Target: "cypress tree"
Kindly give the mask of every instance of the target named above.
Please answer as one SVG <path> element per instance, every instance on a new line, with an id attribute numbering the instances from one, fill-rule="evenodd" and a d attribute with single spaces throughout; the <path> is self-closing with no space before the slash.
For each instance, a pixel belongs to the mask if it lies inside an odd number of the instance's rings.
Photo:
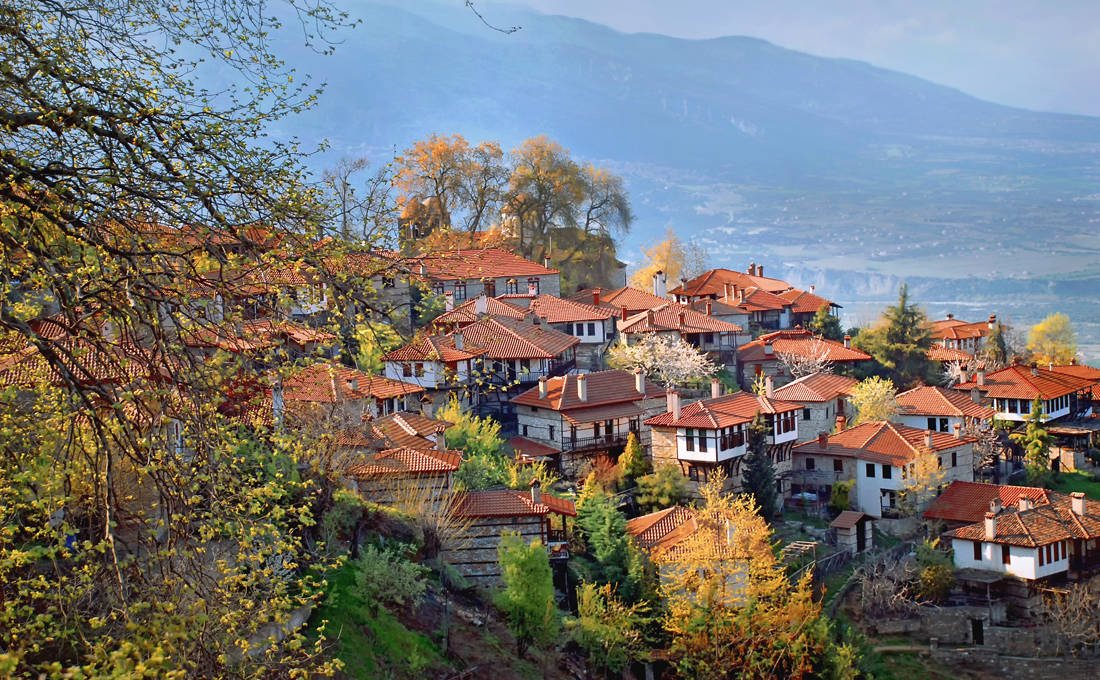
<path id="1" fill-rule="evenodd" d="M 753 496 L 759 506 L 759 512 L 766 519 L 771 520 L 775 513 L 778 494 L 776 483 L 776 473 L 773 461 L 767 451 L 766 430 L 758 413 L 747 431 L 747 447 L 748 451 L 745 462 L 746 468 L 743 475 L 743 485 L 744 492 Z"/>

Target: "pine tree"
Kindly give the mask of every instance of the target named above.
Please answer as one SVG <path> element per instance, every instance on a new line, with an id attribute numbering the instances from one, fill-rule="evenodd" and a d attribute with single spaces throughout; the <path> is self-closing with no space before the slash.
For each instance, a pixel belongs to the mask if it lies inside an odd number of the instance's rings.
<path id="1" fill-rule="evenodd" d="M 619 466 L 624 477 L 634 480 L 648 473 L 650 469 L 649 461 L 646 457 L 635 433 L 631 432 L 628 437 L 626 445 L 623 452 L 618 459 Z"/>
<path id="2" fill-rule="evenodd" d="M 997 321 L 986 341 L 983 353 L 986 360 L 991 364 L 990 368 L 996 369 L 1007 365 L 1009 361 L 1009 355 L 1008 344 L 1005 335 L 1004 328 L 1000 321 Z"/>
<path id="3" fill-rule="evenodd" d="M 753 496 L 762 516 L 769 520 L 774 516 L 777 502 L 776 473 L 773 461 L 767 449 L 765 428 L 758 413 L 748 429 L 747 436 L 747 453 L 742 485 L 744 492 Z"/>
<path id="4" fill-rule="evenodd" d="M 933 382 L 936 367 L 927 354 L 932 342 L 931 333 L 924 310 L 910 302 L 906 283 L 899 287 L 898 304 L 887 307 L 883 314 L 882 322 L 878 327 L 861 332 L 853 342 L 858 348 L 870 353 L 895 383 L 902 387 L 910 387 L 926 382 Z"/>
<path id="5" fill-rule="evenodd" d="M 816 334 L 829 340 L 839 341 L 843 340 L 844 332 L 840 324 L 839 318 L 831 313 L 831 306 L 827 303 L 821 306 L 816 312 L 814 317 L 808 324 L 809 330 Z"/>
<path id="6" fill-rule="evenodd" d="M 1024 433 L 1015 433 L 1009 436 L 1024 447 L 1026 466 L 1029 484 L 1037 486 L 1046 486 L 1051 480 L 1050 450 L 1052 438 L 1044 425 L 1042 417 L 1043 405 L 1040 399 L 1036 398 L 1032 405 L 1031 411 L 1026 421 L 1026 429 Z"/>

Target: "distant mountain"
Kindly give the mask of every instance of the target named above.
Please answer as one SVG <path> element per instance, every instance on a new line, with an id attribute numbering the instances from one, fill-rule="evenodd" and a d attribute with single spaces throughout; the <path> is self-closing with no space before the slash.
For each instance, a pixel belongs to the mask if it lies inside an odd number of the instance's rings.
<path id="1" fill-rule="evenodd" d="M 795 280 L 844 287 L 828 292 L 841 301 L 882 295 L 902 279 L 917 281 L 932 299 L 949 300 L 960 285 L 978 297 L 1038 289 L 1052 298 L 1038 306 L 1042 312 L 1068 294 L 1077 303 L 1100 290 L 1100 183 L 1100 118 L 1033 112 L 990 103 L 924 80 L 857 61 L 816 57 L 743 36 L 693 41 L 649 34 L 625 34 L 586 21 L 478 3 L 479 10 L 497 23 L 524 27 L 507 36 L 486 27 L 457 1 L 446 4 L 420 0 L 398 6 L 373 2 L 357 5 L 364 22 L 329 58 L 300 52 L 289 57 L 299 70 L 329 83 L 318 108 L 275 132 L 311 141 L 328 137 L 334 150 L 314 163 L 324 164 L 338 155 L 368 155 L 379 161 L 432 132 L 465 134 L 470 140 L 497 139 L 507 148 L 530 135 L 548 134 L 580 157 L 611 167 L 626 178 L 638 219 L 623 255 L 671 227 L 707 246 L 716 265 L 743 267 L 752 258 Z"/>

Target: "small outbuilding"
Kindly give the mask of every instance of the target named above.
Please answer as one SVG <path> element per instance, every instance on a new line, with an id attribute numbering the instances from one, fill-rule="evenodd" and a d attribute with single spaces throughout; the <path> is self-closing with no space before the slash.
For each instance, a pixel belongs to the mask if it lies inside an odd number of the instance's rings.
<path id="1" fill-rule="evenodd" d="M 875 517 L 859 511 L 849 510 L 842 513 L 830 523 L 830 528 L 836 531 L 838 547 L 856 554 L 870 550 L 873 546 L 873 538 L 872 523 Z"/>

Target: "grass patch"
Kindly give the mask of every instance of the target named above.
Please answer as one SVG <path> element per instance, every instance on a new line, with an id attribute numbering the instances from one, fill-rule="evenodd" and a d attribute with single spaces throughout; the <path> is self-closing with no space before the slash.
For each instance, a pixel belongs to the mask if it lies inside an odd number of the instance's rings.
<path id="1" fill-rule="evenodd" d="M 827 529 L 830 521 L 810 514 L 800 510 L 801 511 L 789 511 L 784 513 L 782 519 L 788 522 L 797 522 L 806 524 L 823 529 Z"/>
<path id="2" fill-rule="evenodd" d="M 1091 474 L 1084 473 L 1079 471 L 1062 472 L 1058 475 L 1058 479 L 1050 486 L 1054 490 L 1066 494 L 1079 491 L 1084 493 L 1089 498 L 1096 500 L 1100 500 L 1100 482 L 1094 480 Z"/>
<path id="3" fill-rule="evenodd" d="M 392 614 L 383 607 L 379 607 L 377 614 L 372 615 L 355 592 L 355 565 L 349 562 L 328 575 L 328 592 L 324 602 L 311 617 L 310 626 L 313 633 L 322 632 L 335 647 L 334 655 L 345 663 L 344 672 L 352 678 L 372 679 L 380 677 L 415 678 L 425 677 L 427 669 L 445 663 L 436 645 L 425 635 L 409 630 Z"/>

